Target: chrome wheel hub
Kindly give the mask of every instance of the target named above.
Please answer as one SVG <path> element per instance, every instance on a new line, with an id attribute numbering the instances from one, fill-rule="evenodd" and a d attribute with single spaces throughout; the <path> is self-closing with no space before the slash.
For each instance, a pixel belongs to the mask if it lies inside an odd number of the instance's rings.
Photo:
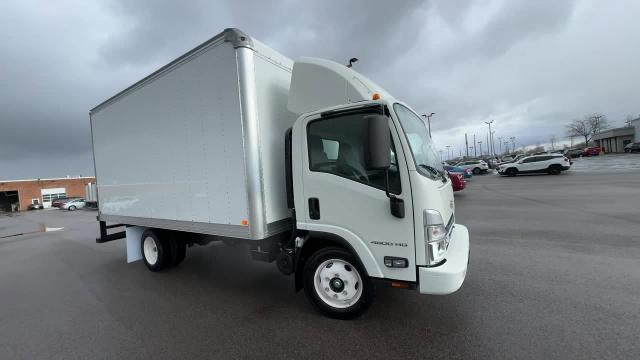
<path id="1" fill-rule="evenodd" d="M 362 277 L 354 266 L 345 260 L 339 259 L 331 259 L 325 261 L 318 266 L 315 272 L 314 279 L 315 292 L 319 295 L 320 299 L 328 305 L 335 308 L 346 308 L 352 305 L 358 301 L 362 294 Z"/>

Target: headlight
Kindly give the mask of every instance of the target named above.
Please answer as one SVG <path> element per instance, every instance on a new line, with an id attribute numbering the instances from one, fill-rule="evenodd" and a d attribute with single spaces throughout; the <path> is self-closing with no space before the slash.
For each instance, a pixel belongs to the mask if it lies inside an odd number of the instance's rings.
<path id="1" fill-rule="evenodd" d="M 426 254 L 427 254 L 427 261 L 430 266 L 438 263 L 443 260 L 447 250 L 449 241 L 447 230 L 444 223 L 441 215 L 439 211 L 430 209 L 424 210 L 423 217 Z"/>

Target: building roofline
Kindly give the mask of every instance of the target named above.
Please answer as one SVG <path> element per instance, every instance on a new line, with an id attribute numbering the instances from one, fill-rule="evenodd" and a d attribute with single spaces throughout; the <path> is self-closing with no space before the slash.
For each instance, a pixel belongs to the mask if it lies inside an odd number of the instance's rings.
<path id="1" fill-rule="evenodd" d="M 23 182 L 40 181 L 62 180 L 67 180 L 88 179 L 95 179 L 95 176 L 80 176 L 76 177 L 70 177 L 52 178 L 30 179 L 5 180 L 0 180 L 0 183 Z"/>

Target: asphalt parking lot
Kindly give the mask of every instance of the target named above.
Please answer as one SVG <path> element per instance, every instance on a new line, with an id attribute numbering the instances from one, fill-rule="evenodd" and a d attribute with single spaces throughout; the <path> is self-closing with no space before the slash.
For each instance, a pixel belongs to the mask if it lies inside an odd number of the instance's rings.
<path id="1" fill-rule="evenodd" d="M 218 245 L 191 248 L 183 265 L 162 273 L 151 273 L 139 262 L 126 265 L 124 241 L 96 244 L 95 212 L 39 211 L 12 217 L 0 216 L 0 349 L 1 359 L 140 358 L 166 359 L 255 358 L 403 358 L 566 359 L 639 358 L 640 349 L 640 169 L 627 166 L 589 170 L 590 159 L 580 160 L 572 171 L 558 176 L 543 175 L 508 178 L 491 174 L 475 177 L 464 191 L 456 195 L 457 221 L 468 226 L 471 234 L 471 261 L 467 279 L 461 290 L 450 296 L 422 296 L 412 291 L 378 288 L 376 302 L 362 318 L 354 321 L 338 321 L 325 318 L 315 312 L 301 293 L 294 293 L 292 279 L 279 274 L 274 264 L 251 262 L 244 248 Z M 40 232 L 47 228 L 64 228 L 54 232 Z M 17 231 L 25 235 L 8 236 Z"/>

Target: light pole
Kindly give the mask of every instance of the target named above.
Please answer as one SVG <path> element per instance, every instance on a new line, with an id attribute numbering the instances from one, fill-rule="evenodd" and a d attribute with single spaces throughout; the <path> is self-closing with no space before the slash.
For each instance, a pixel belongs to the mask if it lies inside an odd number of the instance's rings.
<path id="1" fill-rule="evenodd" d="M 508 154 L 509 152 L 509 141 L 504 141 L 505 149 L 505 154 Z"/>
<path id="2" fill-rule="evenodd" d="M 500 136 L 498 137 L 499 143 L 499 148 L 500 150 L 499 152 L 502 156 L 502 137 Z"/>
<path id="3" fill-rule="evenodd" d="M 481 157 L 483 153 L 482 150 L 482 141 L 478 141 L 479 147 L 480 147 L 480 151 Z"/>
<path id="4" fill-rule="evenodd" d="M 495 130 L 491 132 L 490 135 L 491 144 L 492 152 L 491 156 L 494 157 L 496 156 L 495 149 L 494 138 Z"/>
<path id="5" fill-rule="evenodd" d="M 440 156 L 441 163 L 443 160 L 443 150 L 439 150 Z"/>
<path id="6" fill-rule="evenodd" d="M 436 114 L 433 112 L 431 112 L 431 113 L 427 115 L 428 114 L 422 114 L 422 116 L 426 118 L 428 123 L 428 128 L 429 136 L 431 137 L 430 119 L 430 117 Z"/>
<path id="7" fill-rule="evenodd" d="M 448 153 L 447 157 L 447 160 L 450 160 L 450 147 L 452 146 L 448 145 L 446 146 L 447 150 L 447 155 Z"/>
<path id="8" fill-rule="evenodd" d="M 485 121 L 485 122 L 489 127 L 489 134 L 491 138 L 489 139 L 490 143 L 486 145 L 489 149 L 490 147 L 490 151 L 493 155 L 494 151 L 493 146 L 493 140 L 492 135 L 491 124 L 495 121 L 493 120 L 492 120 L 488 122 Z"/>
<path id="9" fill-rule="evenodd" d="M 512 144 L 512 151 L 515 152 L 515 141 L 516 137 L 513 136 L 509 138 Z"/>

